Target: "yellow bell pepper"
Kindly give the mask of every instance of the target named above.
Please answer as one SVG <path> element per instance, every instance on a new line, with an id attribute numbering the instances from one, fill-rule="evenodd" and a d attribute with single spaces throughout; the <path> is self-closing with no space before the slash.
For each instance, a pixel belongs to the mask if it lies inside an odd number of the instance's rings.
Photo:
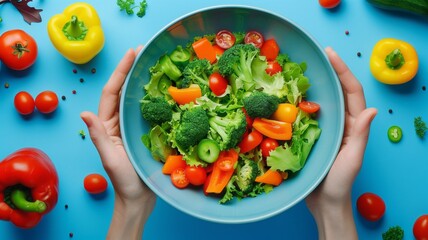
<path id="1" fill-rule="evenodd" d="M 405 83 L 413 79 L 417 73 L 419 64 L 417 52 L 411 44 L 397 39 L 389 38 L 385 38 L 377 42 L 374 47 L 372 53 L 370 60 L 370 68 L 371 72 L 376 79 L 382 83 L 395 85 Z"/>
<path id="2" fill-rule="evenodd" d="M 79 64 L 85 64 L 95 57 L 102 49 L 105 41 L 100 19 L 94 7 L 87 3 L 79 2 L 69 5 L 62 13 L 52 16 L 47 25 L 47 28 L 50 39 L 54 46 L 65 58 L 74 63 Z"/>

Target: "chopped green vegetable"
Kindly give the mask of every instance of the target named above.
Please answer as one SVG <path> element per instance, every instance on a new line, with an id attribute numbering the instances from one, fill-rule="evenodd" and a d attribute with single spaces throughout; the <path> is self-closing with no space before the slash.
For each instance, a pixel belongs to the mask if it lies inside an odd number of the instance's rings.
<path id="1" fill-rule="evenodd" d="M 159 125 L 172 119 L 172 113 L 173 115 L 172 107 L 167 101 L 165 98 L 161 97 L 155 97 L 147 100 L 145 99 L 141 100 L 141 112 L 144 119 L 148 121 L 150 124 L 155 125 Z"/>
<path id="2" fill-rule="evenodd" d="M 79 133 L 79 135 L 83 138 L 87 137 L 86 136 L 86 135 L 84 130 L 80 130 Z"/>
<path id="3" fill-rule="evenodd" d="M 117 4 L 119 7 L 121 12 L 122 11 L 124 10 L 128 15 L 130 15 L 134 14 L 134 9 L 138 8 L 136 15 L 141 18 L 146 14 L 147 5 L 147 1 L 145 0 L 141 1 L 136 7 L 135 2 L 135 0 L 117 0 Z"/>
<path id="4" fill-rule="evenodd" d="M 423 138 L 425 134 L 425 133 L 428 129 L 427 125 L 426 124 L 422 119 L 423 118 L 419 116 L 414 119 L 414 125 L 416 133 L 418 137 Z"/>
<path id="5" fill-rule="evenodd" d="M 396 143 L 400 141 L 402 138 L 402 129 L 400 127 L 396 126 L 391 126 L 388 130 L 388 139 L 392 142 Z"/>
<path id="6" fill-rule="evenodd" d="M 260 117 L 263 118 L 269 118 L 276 110 L 280 101 L 280 100 L 277 96 L 268 94 L 260 91 L 255 91 L 243 99 L 243 103 L 244 107 L 246 110 L 248 115 L 252 118 Z"/>
<path id="7" fill-rule="evenodd" d="M 382 234 L 382 239 L 385 240 L 402 240 L 404 237 L 404 230 L 399 226 L 392 226 L 394 227 L 390 227 L 387 231 Z"/>

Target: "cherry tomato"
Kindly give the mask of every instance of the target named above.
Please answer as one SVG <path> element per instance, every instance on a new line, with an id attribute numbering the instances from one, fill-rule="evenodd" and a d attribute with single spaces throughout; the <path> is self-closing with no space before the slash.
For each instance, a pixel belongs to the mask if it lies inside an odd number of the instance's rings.
<path id="1" fill-rule="evenodd" d="M 224 49 L 227 49 L 231 47 L 235 44 L 236 39 L 235 35 L 231 32 L 227 30 L 221 30 L 216 34 L 215 41 L 217 45 Z"/>
<path id="2" fill-rule="evenodd" d="M 195 186 L 199 186 L 204 184 L 206 180 L 207 176 L 207 172 L 204 167 L 188 166 L 185 169 L 185 174 L 190 183 L 191 184 Z"/>
<path id="3" fill-rule="evenodd" d="M 256 31 L 250 31 L 245 35 L 244 39 L 244 43 L 249 44 L 253 44 L 255 47 L 260 48 L 261 48 L 264 42 L 264 38 L 263 38 L 262 34 Z"/>
<path id="4" fill-rule="evenodd" d="M 260 49 L 260 53 L 263 57 L 264 55 L 268 61 L 271 61 L 276 59 L 279 53 L 280 49 L 275 39 L 267 39 L 263 44 Z"/>
<path id="5" fill-rule="evenodd" d="M 103 192 L 106 191 L 108 185 L 107 181 L 103 176 L 99 174 L 98 174 L 95 173 L 87 175 L 84 179 L 84 187 L 86 191 L 92 194 L 98 194 Z"/>
<path id="6" fill-rule="evenodd" d="M 298 106 L 301 110 L 306 112 L 309 113 L 314 113 L 318 111 L 319 111 L 320 107 L 321 106 L 317 103 L 308 101 L 301 101 Z"/>
<path id="7" fill-rule="evenodd" d="M 211 90 L 215 95 L 220 96 L 225 93 L 226 90 L 228 85 L 228 81 L 219 73 L 217 72 L 215 72 L 211 74 L 209 78 L 209 86 Z"/>
<path id="8" fill-rule="evenodd" d="M 257 130 L 253 129 L 250 134 L 245 135 L 241 141 L 238 145 L 240 149 L 240 153 L 245 153 L 250 151 L 257 147 L 262 141 L 263 139 L 263 135 L 259 132 Z"/>
<path id="9" fill-rule="evenodd" d="M 268 157 L 270 155 L 270 151 L 271 151 L 277 148 L 279 145 L 278 141 L 274 139 L 270 138 L 264 138 L 260 144 L 260 147 L 262 154 L 263 157 Z"/>
<path id="10" fill-rule="evenodd" d="M 266 73 L 267 73 L 272 76 L 273 75 L 279 72 L 282 72 L 282 68 L 280 64 L 276 61 L 275 60 L 273 61 L 268 61 L 267 64 Z"/>
<path id="11" fill-rule="evenodd" d="M 229 171 L 233 169 L 234 168 L 233 163 L 234 162 L 232 158 L 230 157 L 224 157 L 220 159 L 219 159 L 217 163 L 217 164 L 220 169 L 220 170 L 225 171 Z"/>
<path id="12" fill-rule="evenodd" d="M 38 54 L 38 50 L 36 42 L 33 37 L 28 34 L 22 30 L 17 29 L 4 32 L 0 37 L 0 59 L 5 65 L 11 69 L 16 70 L 24 70 L 28 68 L 33 65 L 36 60 Z"/>
<path id="13" fill-rule="evenodd" d="M 422 215 L 416 220 L 413 226 L 413 234 L 416 240 L 428 240 L 428 215 Z"/>
<path id="14" fill-rule="evenodd" d="M 58 99 L 57 95 L 52 91 L 44 91 L 40 93 L 39 93 L 36 98 L 35 101 L 36 108 L 37 108 L 39 112 L 46 114 L 50 113 L 56 110 L 57 107 L 59 102 Z"/>
<path id="15" fill-rule="evenodd" d="M 341 1 L 342 0 L 319 0 L 319 3 L 322 7 L 327 8 L 333 8 L 339 5 Z"/>
<path id="16" fill-rule="evenodd" d="M 15 95 L 14 102 L 15 107 L 18 112 L 23 115 L 28 115 L 34 112 L 35 106 L 35 102 L 33 98 L 28 92 L 22 91 Z"/>
<path id="17" fill-rule="evenodd" d="M 376 221 L 380 219 L 384 214 L 386 207 L 384 202 L 382 198 L 379 196 L 373 193 L 362 193 L 357 200 L 357 209 L 361 216 L 370 221 Z"/>
<path id="18" fill-rule="evenodd" d="M 171 180 L 174 186 L 181 189 L 187 187 L 189 184 L 190 183 L 188 178 L 186 176 L 185 169 L 183 168 L 177 168 L 170 174 Z"/>

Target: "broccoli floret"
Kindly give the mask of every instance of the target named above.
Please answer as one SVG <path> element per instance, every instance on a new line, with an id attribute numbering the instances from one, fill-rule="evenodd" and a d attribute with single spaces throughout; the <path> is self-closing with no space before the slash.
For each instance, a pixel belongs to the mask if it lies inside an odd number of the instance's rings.
<path id="1" fill-rule="evenodd" d="M 246 130 L 246 117 L 243 111 L 239 108 L 232 111 L 227 112 L 225 116 L 220 116 L 216 115 L 209 118 L 209 122 L 210 130 L 209 134 L 212 139 L 218 142 L 221 150 L 227 150 L 235 147 L 241 141 L 242 137 Z"/>
<path id="2" fill-rule="evenodd" d="M 423 118 L 419 116 L 414 119 L 414 125 L 416 133 L 418 137 L 423 138 L 425 134 L 425 133 L 428 129 L 427 125 L 426 124 L 422 119 Z"/>
<path id="3" fill-rule="evenodd" d="M 141 107 L 140 107 L 142 114 L 143 118 L 153 125 L 159 125 L 165 122 L 171 121 L 173 112 L 172 107 L 167 101 L 164 97 L 153 97 L 155 98 L 145 99 L 141 100 Z"/>
<path id="4" fill-rule="evenodd" d="M 208 84 L 209 78 L 209 77 L 212 73 L 212 66 L 208 60 L 204 59 L 197 59 L 190 62 L 186 66 L 183 71 L 183 78 L 178 81 L 177 83 L 177 87 L 180 88 L 186 88 L 190 86 L 192 84 L 198 84 L 201 88 L 202 89 L 208 90 L 209 86 Z"/>
<path id="5" fill-rule="evenodd" d="M 254 88 L 254 83 L 252 73 L 252 63 L 254 59 L 260 57 L 260 50 L 251 44 L 236 44 L 230 48 L 225 51 L 218 61 L 218 65 L 219 73 L 229 79 L 232 88 L 235 93 L 242 88 L 246 91 L 250 90 Z"/>
<path id="6" fill-rule="evenodd" d="M 210 127 L 207 114 L 205 110 L 201 107 L 194 107 L 183 112 L 179 125 L 176 130 L 175 135 L 175 141 L 179 148 L 185 151 L 191 147 L 197 145 L 202 139 L 206 138 Z"/>
<path id="7" fill-rule="evenodd" d="M 260 117 L 263 118 L 269 118 L 276 110 L 280 101 L 280 99 L 276 96 L 267 94 L 263 92 L 257 91 L 255 91 L 250 95 L 244 98 L 243 101 L 244 108 L 246 109 L 248 115 L 252 118 Z"/>
<path id="8" fill-rule="evenodd" d="M 282 66 L 284 66 L 285 63 L 290 61 L 290 59 L 288 55 L 284 53 L 280 53 L 276 58 L 276 61 Z"/>
<path id="9" fill-rule="evenodd" d="M 236 173 L 237 178 L 236 181 L 237 186 L 244 195 L 250 192 L 251 192 L 255 185 L 254 179 L 257 177 L 259 173 L 259 169 L 257 163 L 253 160 L 245 158 L 241 158 L 238 162 Z"/>
<path id="10" fill-rule="evenodd" d="M 392 226 L 394 227 L 390 227 L 387 231 L 382 234 L 382 239 L 385 240 L 402 240 L 404 237 L 404 230 L 399 226 Z"/>

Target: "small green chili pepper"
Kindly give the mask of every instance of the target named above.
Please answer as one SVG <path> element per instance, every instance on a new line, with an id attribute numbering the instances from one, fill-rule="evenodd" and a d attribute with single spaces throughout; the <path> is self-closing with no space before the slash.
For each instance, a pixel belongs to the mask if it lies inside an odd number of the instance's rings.
<path id="1" fill-rule="evenodd" d="M 391 126 L 388 130 L 388 137 L 390 141 L 396 143 L 400 141 L 402 137 L 402 129 L 400 127 L 396 126 Z"/>

